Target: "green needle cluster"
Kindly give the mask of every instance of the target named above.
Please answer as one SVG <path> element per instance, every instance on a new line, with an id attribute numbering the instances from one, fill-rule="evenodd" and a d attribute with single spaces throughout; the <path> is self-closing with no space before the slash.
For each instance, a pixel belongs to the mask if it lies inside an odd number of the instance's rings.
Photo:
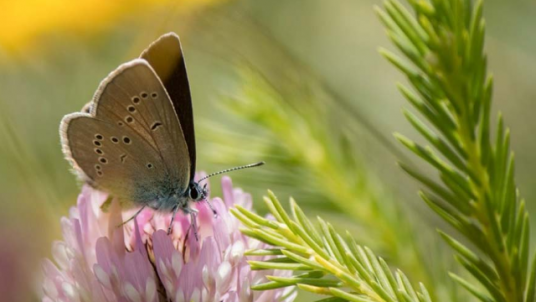
<path id="1" fill-rule="evenodd" d="M 421 284 L 419 289 L 413 288 L 408 279 L 400 270 L 393 273 L 385 261 L 377 256 L 368 248 L 360 246 L 348 232 L 344 238 L 337 233 L 331 225 L 318 217 L 319 230 L 316 229 L 293 199 L 291 199 L 291 214 L 287 213 L 273 193 L 270 190 L 264 200 L 275 220 L 266 219 L 241 207 L 232 209 L 232 214 L 243 223 L 244 227 L 241 231 L 246 235 L 268 244 L 271 248 L 250 250 L 245 253 L 250 256 L 272 256 L 269 260 L 248 262 L 253 270 L 285 270 L 294 272 L 291 277 L 267 276 L 269 282 L 252 286 L 252 290 L 266 290 L 297 285 L 300 289 L 329 297 L 318 301 L 356 301 L 360 302 L 371 301 L 393 302 L 397 301 L 414 302 L 428 302 L 432 301 L 425 287 Z"/>
<path id="2" fill-rule="evenodd" d="M 510 132 L 505 127 L 500 113 L 492 136 L 491 108 L 493 81 L 487 70 L 487 60 L 484 50 L 485 22 L 482 15 L 482 1 L 452 0 L 408 1 L 415 14 L 410 13 L 402 4 L 395 0 L 389 0 L 377 12 L 386 27 L 388 36 L 403 55 L 404 59 L 386 50 L 380 51 L 390 62 L 406 75 L 411 89 L 399 84 L 399 89 L 420 116 L 404 110 L 405 117 L 427 141 L 427 145 L 421 145 L 397 133 L 398 140 L 437 171 L 439 179 L 432 178 L 405 164 L 401 167 L 425 187 L 419 195 L 436 213 L 456 229 L 472 245 L 466 245 L 443 232 L 439 233 L 456 252 L 456 259 L 481 285 L 476 284 L 452 273 L 452 278 L 481 301 L 515 302 L 534 301 L 534 291 L 535 265 L 529 270 L 529 217 L 514 181 L 514 157 L 510 150 Z"/>

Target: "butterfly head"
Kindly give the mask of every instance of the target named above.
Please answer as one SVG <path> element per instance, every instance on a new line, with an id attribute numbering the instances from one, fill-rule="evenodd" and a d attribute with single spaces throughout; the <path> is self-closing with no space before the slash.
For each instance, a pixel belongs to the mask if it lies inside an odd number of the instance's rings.
<path id="1" fill-rule="evenodd" d="M 197 183 L 192 181 L 189 186 L 188 191 L 188 197 L 193 201 L 199 201 L 205 199 L 208 195 L 207 185 L 202 186 Z"/>

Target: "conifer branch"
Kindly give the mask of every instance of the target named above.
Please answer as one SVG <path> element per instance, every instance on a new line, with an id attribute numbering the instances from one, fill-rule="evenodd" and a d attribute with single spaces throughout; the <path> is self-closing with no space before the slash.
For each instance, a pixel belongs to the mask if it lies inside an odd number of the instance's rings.
<path id="1" fill-rule="evenodd" d="M 274 269 L 291 271 L 295 273 L 290 277 L 267 276 L 269 282 L 252 286 L 252 290 L 268 290 L 290 286 L 297 286 L 303 290 L 332 297 L 318 301 L 400 302 L 429 302 L 433 301 L 422 283 L 418 289 L 413 287 L 406 276 L 398 269 L 394 274 L 385 261 L 374 254 L 369 248 L 360 246 L 348 233 L 344 238 L 328 223 L 318 217 L 319 229 L 316 229 L 295 201 L 291 199 L 291 215 L 288 214 L 273 193 L 270 190 L 264 200 L 275 220 L 269 220 L 238 206 L 230 211 L 245 225 L 241 232 L 250 237 L 255 238 L 271 246 L 269 249 L 256 249 L 245 252 L 250 256 L 275 256 L 271 259 L 262 261 L 250 260 L 249 264 L 253 270 L 265 270 Z"/>
<path id="2" fill-rule="evenodd" d="M 407 76 L 413 91 L 402 85 L 398 86 L 403 95 L 421 115 L 426 122 L 409 111 L 404 111 L 406 118 L 427 141 L 430 146 L 423 146 L 397 133 L 396 138 L 410 150 L 437 170 L 440 178 L 439 182 L 419 172 L 414 168 L 401 163 L 402 168 L 423 184 L 425 189 L 420 194 L 423 200 L 440 216 L 457 230 L 479 250 L 475 251 L 445 233 L 439 233 L 457 253 L 457 261 L 470 272 L 483 287 L 479 287 L 456 275 L 452 275 L 453 279 L 482 301 L 507 301 L 511 302 L 534 301 L 534 266 L 529 270 L 529 217 L 514 181 L 514 157 L 509 148 L 510 133 L 499 114 L 494 141 L 491 134 L 490 124 L 493 78 L 487 72 L 487 60 L 484 50 L 485 22 L 482 16 L 482 1 L 454 0 L 408 1 L 414 12 L 413 16 L 398 0 L 389 0 L 377 12 L 385 26 L 389 37 L 406 59 L 384 49 L 380 50 L 381 54 Z"/>

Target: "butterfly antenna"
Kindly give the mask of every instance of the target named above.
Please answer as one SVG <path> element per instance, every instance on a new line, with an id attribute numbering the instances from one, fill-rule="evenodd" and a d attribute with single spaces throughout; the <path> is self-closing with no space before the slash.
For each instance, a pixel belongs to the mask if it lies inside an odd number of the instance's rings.
<path id="1" fill-rule="evenodd" d="M 230 172 L 234 171 L 239 170 L 256 167 L 264 165 L 265 163 L 266 162 L 263 161 L 259 162 L 242 166 L 235 167 L 231 168 L 221 171 L 210 174 L 198 180 L 198 183 L 204 180 L 214 176 Z"/>

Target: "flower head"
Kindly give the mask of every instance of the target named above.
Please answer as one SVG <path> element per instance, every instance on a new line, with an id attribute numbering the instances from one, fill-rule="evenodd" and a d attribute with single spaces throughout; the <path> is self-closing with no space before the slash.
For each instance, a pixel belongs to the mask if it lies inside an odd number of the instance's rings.
<path id="1" fill-rule="evenodd" d="M 166 231 L 171 219 L 171 213 L 157 213 L 149 209 L 144 210 L 132 221 L 121 227 L 116 227 L 134 214 L 135 210 L 121 211 L 119 204 L 113 201 L 107 213 L 100 208 L 108 196 L 85 185 L 75 207 L 71 209 L 69 218 L 62 218 L 63 240 L 53 244 L 54 263 L 47 259 L 44 264 L 44 301 L 207 301 L 292 301 L 295 296 L 294 290 L 289 288 L 265 292 L 252 292 L 249 285 L 261 283 L 266 273 L 251 271 L 244 257 L 244 250 L 262 247 L 260 242 L 243 236 L 238 229 L 240 223 L 229 213 L 229 208 L 236 204 L 251 209 L 251 196 L 240 189 L 233 188 L 230 178 L 224 177 L 222 181 L 223 198 L 211 198 L 212 202 L 218 213 L 216 217 L 204 202 L 198 202 L 194 206 L 199 212 L 197 219 L 199 241 L 192 234 L 190 217 L 178 212 L 170 236 Z"/>

